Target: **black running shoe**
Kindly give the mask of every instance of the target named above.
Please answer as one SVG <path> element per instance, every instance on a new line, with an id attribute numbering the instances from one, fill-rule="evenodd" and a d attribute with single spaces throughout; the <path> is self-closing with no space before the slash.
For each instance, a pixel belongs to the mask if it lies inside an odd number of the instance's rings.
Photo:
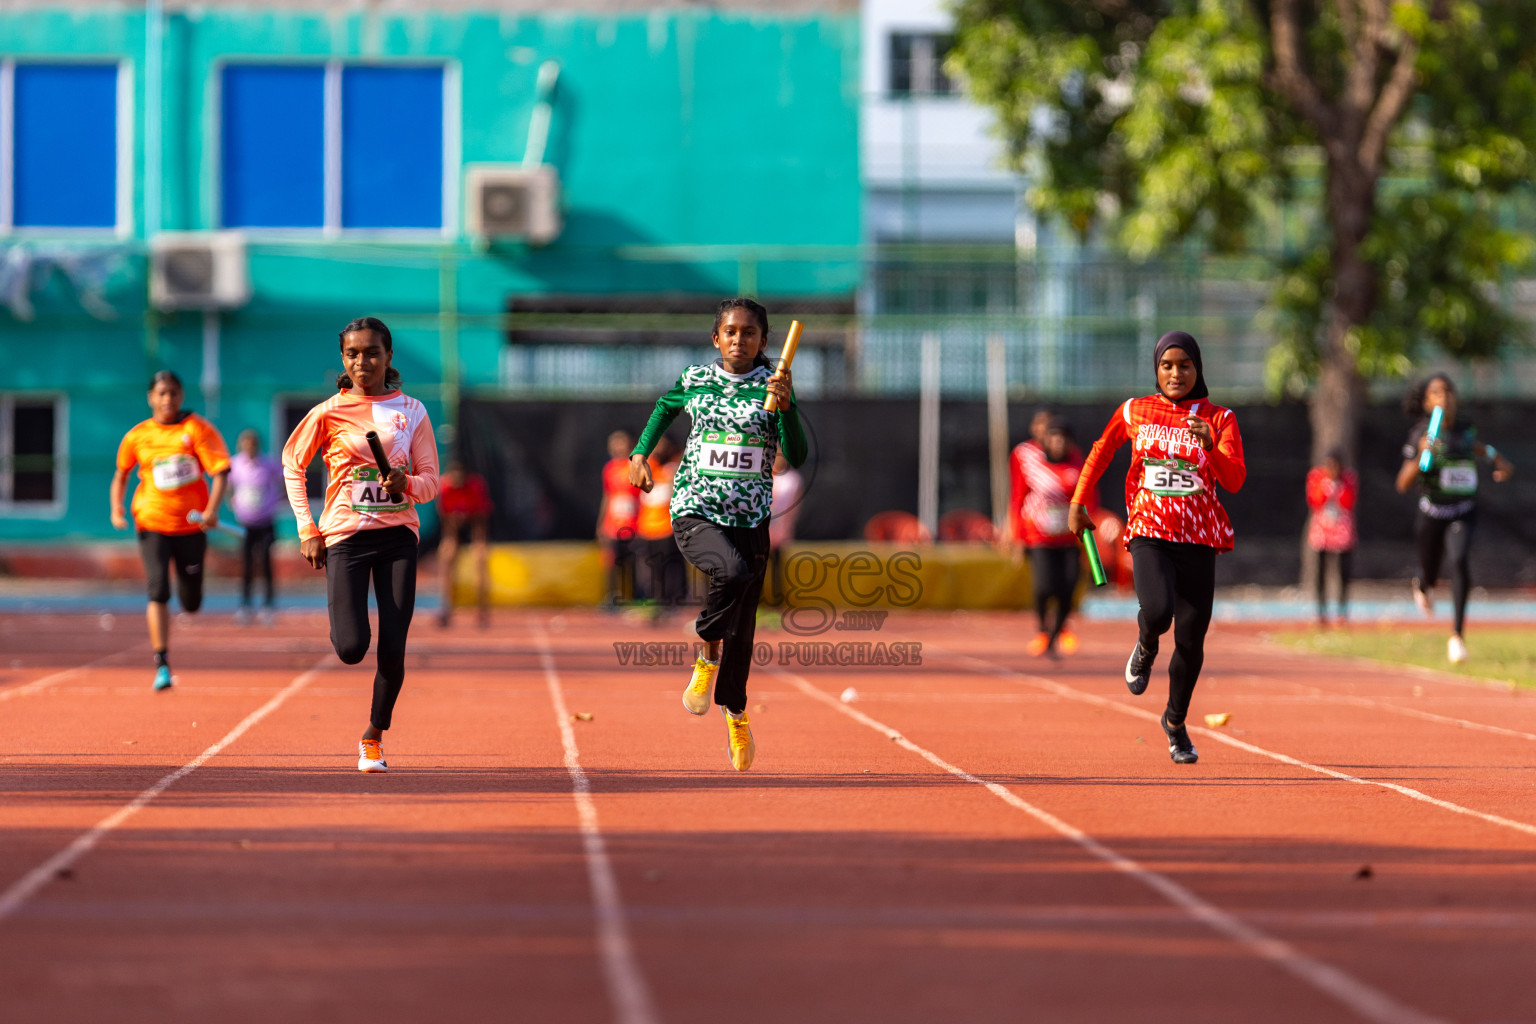
<path id="1" fill-rule="evenodd" d="M 1156 657 L 1156 651 L 1147 651 L 1138 640 L 1127 663 L 1125 671 L 1125 682 L 1132 695 L 1139 695 L 1145 692 L 1149 684 L 1151 671 Z"/>
<path id="2" fill-rule="evenodd" d="M 1198 754 L 1190 739 L 1185 725 L 1182 723 L 1177 726 L 1170 726 L 1165 712 L 1161 719 L 1161 725 L 1169 741 L 1170 756 L 1174 763 L 1181 764 L 1192 764 L 1198 762 Z"/>

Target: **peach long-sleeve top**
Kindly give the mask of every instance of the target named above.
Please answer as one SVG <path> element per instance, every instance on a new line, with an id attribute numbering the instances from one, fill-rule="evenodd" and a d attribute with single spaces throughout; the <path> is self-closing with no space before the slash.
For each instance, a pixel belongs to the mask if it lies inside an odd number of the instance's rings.
<path id="1" fill-rule="evenodd" d="M 296 518 L 301 541 L 323 536 L 327 549 L 362 530 L 406 525 L 419 535 L 420 523 L 415 506 L 433 500 L 438 492 L 439 467 L 434 433 L 423 404 L 399 391 L 372 397 L 350 390 L 344 390 L 313 408 L 298 425 L 282 450 L 286 490 Z M 370 430 L 376 431 L 392 465 L 407 472 L 407 491 L 396 500 L 385 489 L 365 434 Z M 324 508 L 318 526 L 311 513 L 305 479 L 306 468 L 317 452 L 322 452 L 328 475 Z"/>

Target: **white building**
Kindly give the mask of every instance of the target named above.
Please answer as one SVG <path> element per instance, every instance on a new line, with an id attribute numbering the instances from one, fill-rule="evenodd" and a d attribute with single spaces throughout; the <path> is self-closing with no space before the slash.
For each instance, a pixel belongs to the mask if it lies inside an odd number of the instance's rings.
<path id="1" fill-rule="evenodd" d="M 1021 233 L 1028 242 L 1033 221 L 1023 207 L 1020 177 L 1003 169 L 1003 145 L 989 133 L 991 113 L 966 99 L 943 72 L 942 61 L 952 39 L 952 19 L 943 0 L 862 0 L 862 67 L 861 154 L 865 191 L 865 235 L 876 244 L 903 241 L 987 243 L 1013 243 Z"/>

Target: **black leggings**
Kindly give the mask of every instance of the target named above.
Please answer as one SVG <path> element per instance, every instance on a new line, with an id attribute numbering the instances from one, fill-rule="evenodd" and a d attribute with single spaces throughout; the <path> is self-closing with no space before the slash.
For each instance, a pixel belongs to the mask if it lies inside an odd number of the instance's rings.
<path id="1" fill-rule="evenodd" d="M 1459 636 L 1463 631 L 1466 607 L 1471 584 L 1469 562 L 1469 555 L 1475 527 L 1475 509 L 1458 519 L 1438 519 L 1419 511 L 1415 531 L 1420 568 L 1420 579 L 1425 588 L 1433 587 L 1438 580 L 1444 555 L 1450 555 L 1450 574 L 1452 585 L 1454 633 Z"/>
<path id="2" fill-rule="evenodd" d="M 249 606 L 255 580 L 259 576 L 264 584 L 265 604 L 269 609 L 274 603 L 274 591 L 271 558 L 271 551 L 275 538 L 274 525 L 268 524 L 247 526 L 245 536 L 242 542 L 242 577 L 241 606 Z"/>
<path id="3" fill-rule="evenodd" d="M 1174 627 L 1175 651 L 1169 661 L 1169 693 L 1166 716 L 1171 725 L 1184 722 L 1203 662 L 1203 644 L 1212 617 L 1216 549 L 1203 545 L 1137 537 L 1130 542 L 1135 589 L 1140 607 L 1138 618 L 1140 644 L 1147 650 L 1156 653 L 1160 636 Z"/>
<path id="4" fill-rule="evenodd" d="M 1051 642 L 1055 642 L 1062 630 L 1070 612 L 1081 569 L 1079 549 L 1075 545 L 1059 547 L 1037 547 L 1028 549 L 1032 571 L 1035 608 L 1039 619 L 1040 631 L 1048 634 Z M 1055 604 L 1054 615 L 1047 616 L 1052 600 Z"/>
<path id="5" fill-rule="evenodd" d="M 747 700 L 746 685 L 752 662 L 757 611 L 766 572 L 770 541 L 767 521 L 755 527 L 727 527 L 697 516 L 683 516 L 673 520 L 674 536 L 685 559 L 708 576 L 709 584 L 705 604 L 696 621 L 696 632 L 705 642 L 723 641 L 719 672 L 715 684 L 715 702 L 736 713 L 745 711 Z"/>
<path id="6" fill-rule="evenodd" d="M 1338 599 L 1338 606 L 1341 616 L 1347 608 L 1348 591 L 1352 566 L 1352 551 L 1348 550 L 1333 552 L 1309 549 L 1310 555 L 1313 560 L 1316 577 L 1316 598 L 1319 617 L 1326 615 L 1327 599 L 1327 568 L 1330 562 L 1334 563 L 1339 582 Z"/>
<path id="7" fill-rule="evenodd" d="M 153 603 L 168 603 L 171 597 L 170 562 L 175 561 L 176 590 L 182 609 L 191 614 L 200 610 L 203 598 L 204 564 L 208 539 L 202 531 L 186 534 L 166 534 L 148 531 L 138 531 L 138 542 L 146 576 L 148 600 Z"/>
<path id="8" fill-rule="evenodd" d="M 366 656 L 371 639 L 368 611 L 368 586 L 371 577 L 378 609 L 379 633 L 370 724 L 384 731 L 391 726 L 392 712 L 404 680 L 404 659 L 408 632 L 414 609 L 418 554 L 418 538 L 409 527 L 400 526 L 360 531 L 327 549 L 326 571 L 332 644 L 339 658 L 347 664 L 357 664 Z"/>

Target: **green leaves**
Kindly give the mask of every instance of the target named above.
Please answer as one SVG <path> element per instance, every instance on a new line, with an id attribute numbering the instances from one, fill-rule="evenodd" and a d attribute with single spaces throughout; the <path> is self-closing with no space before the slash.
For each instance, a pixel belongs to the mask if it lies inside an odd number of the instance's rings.
<path id="1" fill-rule="evenodd" d="M 957 0 L 958 41 L 950 64 L 976 98 L 993 109 L 1016 168 L 1030 177 L 1035 208 L 1070 225 L 1080 236 L 1109 238 L 1140 259 L 1192 239 L 1217 252 L 1251 249 L 1250 230 L 1279 202 L 1317 227 L 1303 251 L 1276 256 L 1274 287 L 1265 320 L 1277 338 L 1268 373 L 1275 390 L 1301 392 L 1314 380 L 1334 299 L 1338 237 L 1332 217 L 1364 218 L 1370 227 L 1358 251 L 1376 272 L 1375 302 L 1351 303 L 1350 322 L 1334 328 L 1362 374 L 1400 375 L 1435 348 L 1464 359 L 1494 355 L 1526 331 L 1498 302 L 1498 284 L 1532 265 L 1532 220 L 1510 217 L 1510 197 L 1528 192 L 1536 170 L 1536 3 L 1517 0 L 1395 0 L 1389 23 L 1371 37 L 1364 4 L 1300 3 L 1297 64 L 1332 118 L 1305 118 L 1276 87 L 1270 0 Z M 1358 151 L 1361 128 L 1373 108 L 1358 109 L 1362 52 L 1375 61 L 1375 79 L 1363 83 L 1380 102 L 1399 51 L 1417 44 L 1413 98 L 1384 158 L 1387 186 L 1354 190 L 1366 207 L 1346 210 L 1328 202 L 1327 176 Z M 1293 176 L 1321 177 L 1306 203 L 1291 200 Z"/>

